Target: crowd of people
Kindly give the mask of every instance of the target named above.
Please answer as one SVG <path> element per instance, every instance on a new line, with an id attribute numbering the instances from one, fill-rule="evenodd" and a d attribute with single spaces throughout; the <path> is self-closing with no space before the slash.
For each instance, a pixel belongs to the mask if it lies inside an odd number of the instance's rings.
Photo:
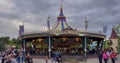
<path id="1" fill-rule="evenodd" d="M 0 52 L 1 61 L 3 61 L 0 63 L 33 63 L 33 61 L 29 53 L 23 53 L 25 52 L 21 49 L 11 48 L 9 48 L 5 51 Z M 98 54 L 99 62 L 99 63 L 103 63 L 104 60 L 104 63 L 108 63 L 108 60 L 111 60 L 111 63 L 116 63 L 114 62 L 118 59 L 117 58 L 116 59 L 117 55 L 112 48 L 109 49 L 99 50 L 97 54 Z M 57 63 L 62 62 L 62 54 L 59 52 L 54 50 L 54 52 L 53 50 L 51 57 L 52 55 L 52 62 L 59 62 Z M 47 63 L 47 61 L 45 62 Z"/>
<path id="2" fill-rule="evenodd" d="M 24 55 L 24 51 L 21 49 L 16 49 L 12 47 L 10 48 L 6 49 L 8 50 L 3 51 L 0 53 L 1 59 L 1 63 L 33 63 L 33 61 L 29 53 L 25 53 Z"/>
<path id="3" fill-rule="evenodd" d="M 117 55 L 112 48 L 108 49 L 100 50 L 98 52 L 99 63 L 104 63 L 102 62 L 103 60 L 104 62 L 105 63 L 108 63 L 108 59 L 109 61 L 111 58 L 111 63 L 115 63 L 115 62 L 117 59 Z"/>

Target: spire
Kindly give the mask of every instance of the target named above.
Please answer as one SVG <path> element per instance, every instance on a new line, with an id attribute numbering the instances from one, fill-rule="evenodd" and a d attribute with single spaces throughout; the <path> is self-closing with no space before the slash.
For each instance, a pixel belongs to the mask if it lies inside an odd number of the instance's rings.
<path id="1" fill-rule="evenodd" d="M 53 29 L 54 31 L 57 30 L 64 30 L 68 28 L 69 26 L 66 21 L 66 18 L 63 13 L 63 8 L 62 4 L 63 0 L 61 0 L 60 9 L 60 13 L 58 17 L 57 16 L 57 21 L 56 25 Z"/>
<path id="2" fill-rule="evenodd" d="M 60 9 L 60 13 L 59 16 L 64 16 L 63 12 L 63 8 L 61 3 L 60 7 L 61 5 Z"/>
<path id="3" fill-rule="evenodd" d="M 111 34 L 110 39 L 117 39 L 118 37 L 118 36 L 114 28 L 113 27 Z"/>

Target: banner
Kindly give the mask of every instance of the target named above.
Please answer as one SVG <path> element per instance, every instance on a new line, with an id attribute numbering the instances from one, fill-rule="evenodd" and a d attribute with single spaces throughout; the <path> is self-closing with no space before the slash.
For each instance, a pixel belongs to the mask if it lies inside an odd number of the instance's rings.
<path id="1" fill-rule="evenodd" d="M 50 31 L 50 17 L 48 17 L 47 23 L 48 31 Z"/>
<path id="2" fill-rule="evenodd" d="M 87 30 L 89 22 L 85 16 L 85 30 Z"/>
<path id="3" fill-rule="evenodd" d="M 22 36 L 24 33 L 24 25 L 19 25 L 19 36 Z"/>
<path id="4" fill-rule="evenodd" d="M 107 33 L 107 26 L 103 26 L 103 32 L 104 34 Z"/>

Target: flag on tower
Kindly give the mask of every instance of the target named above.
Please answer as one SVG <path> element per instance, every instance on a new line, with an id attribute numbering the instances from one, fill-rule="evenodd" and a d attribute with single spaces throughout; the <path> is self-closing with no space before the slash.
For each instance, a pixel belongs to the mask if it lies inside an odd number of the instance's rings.
<path id="1" fill-rule="evenodd" d="M 48 31 L 50 31 L 50 17 L 48 17 L 47 23 Z"/>
<path id="2" fill-rule="evenodd" d="M 19 36 L 22 36 L 24 33 L 24 25 L 19 25 Z"/>
<path id="3" fill-rule="evenodd" d="M 108 26 L 107 28 L 107 26 L 103 26 L 103 32 L 104 34 L 107 33 Z"/>
<path id="4" fill-rule="evenodd" d="M 85 31 L 88 27 L 89 22 L 86 17 L 85 18 Z"/>

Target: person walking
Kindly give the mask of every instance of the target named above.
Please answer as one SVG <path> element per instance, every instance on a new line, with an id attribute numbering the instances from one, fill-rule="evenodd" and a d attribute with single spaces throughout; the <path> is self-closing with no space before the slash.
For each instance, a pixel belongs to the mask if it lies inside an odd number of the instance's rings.
<path id="1" fill-rule="evenodd" d="M 62 56 L 60 52 L 56 52 L 55 55 L 55 57 L 58 63 L 62 62 Z"/>
<path id="2" fill-rule="evenodd" d="M 104 63 L 107 63 L 109 57 L 107 53 L 106 52 L 105 50 L 104 53 L 103 52 L 102 57 L 104 61 Z"/>
<path id="3" fill-rule="evenodd" d="M 18 63 L 23 63 L 24 61 L 24 57 L 22 53 L 19 53 L 19 54 L 16 59 Z"/>
<path id="4" fill-rule="evenodd" d="M 26 55 L 25 62 L 26 63 L 33 63 L 33 61 L 29 53 Z"/>
<path id="5" fill-rule="evenodd" d="M 56 63 L 61 63 L 62 61 L 62 56 L 61 52 L 59 52 L 54 50 L 53 54 L 52 55 L 52 62 L 54 63 L 58 62 Z"/>
<path id="6" fill-rule="evenodd" d="M 11 54 L 11 63 L 17 63 L 16 59 L 14 54 Z"/>
<path id="7" fill-rule="evenodd" d="M 98 54 L 99 63 L 102 63 L 102 57 L 103 53 L 101 49 L 100 51 L 99 49 Z"/>
<path id="8" fill-rule="evenodd" d="M 116 58 L 117 54 L 113 51 L 110 55 L 110 56 L 112 63 L 115 63 Z"/>
<path id="9" fill-rule="evenodd" d="M 12 63 L 11 59 L 11 55 L 7 55 L 9 56 L 6 56 L 6 60 L 2 63 Z"/>
<path id="10" fill-rule="evenodd" d="M 45 59 L 46 63 L 48 63 L 48 56 L 46 56 Z"/>

